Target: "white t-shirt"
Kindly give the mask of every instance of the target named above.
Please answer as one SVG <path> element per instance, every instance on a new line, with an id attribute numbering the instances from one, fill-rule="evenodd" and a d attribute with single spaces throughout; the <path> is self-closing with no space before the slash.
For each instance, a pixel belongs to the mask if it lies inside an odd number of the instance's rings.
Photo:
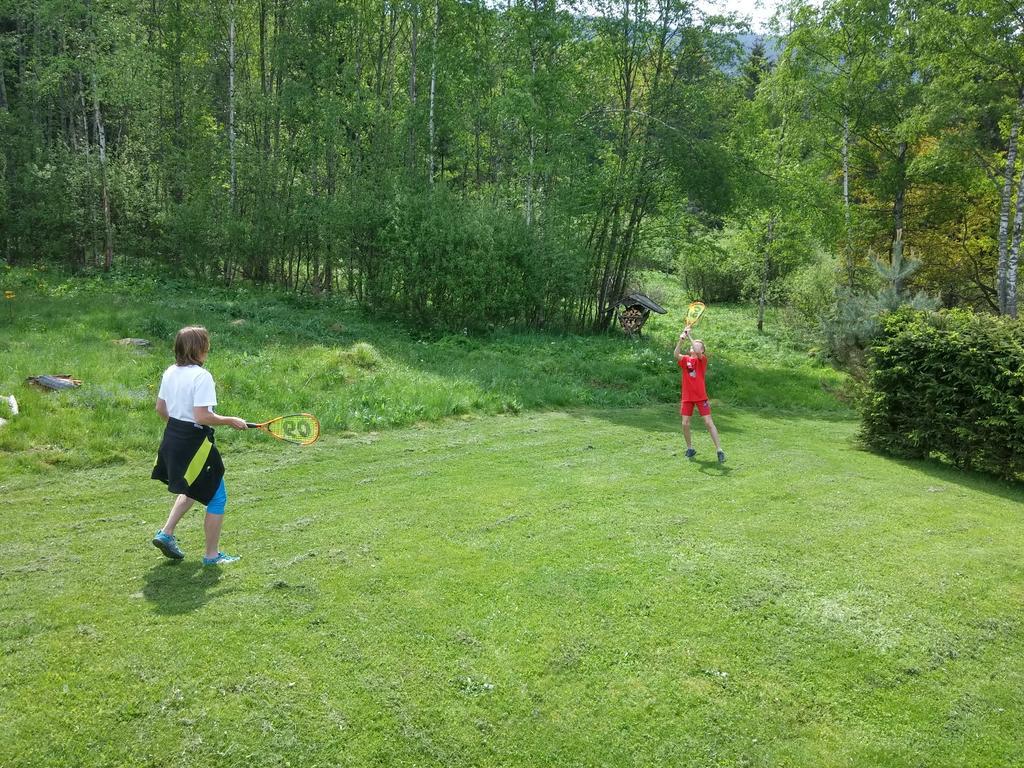
<path id="1" fill-rule="evenodd" d="M 211 407 L 217 404 L 214 380 L 209 371 L 198 365 L 179 366 L 171 365 L 163 374 L 158 396 L 165 401 L 169 416 L 179 420 L 196 423 L 193 411 L 193 407 Z"/>

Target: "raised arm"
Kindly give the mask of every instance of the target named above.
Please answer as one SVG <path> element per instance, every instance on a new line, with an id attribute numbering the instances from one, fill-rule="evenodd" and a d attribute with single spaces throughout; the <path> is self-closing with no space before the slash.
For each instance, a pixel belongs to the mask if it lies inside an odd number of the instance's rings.
<path id="1" fill-rule="evenodd" d="M 674 358 L 678 361 L 683 357 L 682 348 L 684 341 L 689 340 L 690 326 L 686 326 L 683 332 L 679 337 L 674 352 Z"/>

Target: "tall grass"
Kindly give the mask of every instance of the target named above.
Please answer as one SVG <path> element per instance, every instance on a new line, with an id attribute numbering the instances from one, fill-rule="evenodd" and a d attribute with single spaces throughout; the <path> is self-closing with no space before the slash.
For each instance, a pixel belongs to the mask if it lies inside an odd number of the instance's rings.
<path id="1" fill-rule="evenodd" d="M 658 289 L 672 312 L 651 320 L 644 340 L 629 341 L 616 332 L 607 337 L 503 332 L 484 337 L 422 334 L 381 318 L 372 318 L 341 298 L 315 299 L 247 288 L 197 290 L 149 279 L 55 279 L 46 273 L 9 269 L 5 279 L 18 293 L 0 322 L 0 394 L 16 394 L 23 413 L 0 431 L 0 469 L 92 466 L 123 461 L 153 450 L 162 425 L 152 411 L 161 371 L 172 362 L 171 345 L 175 331 L 185 324 L 205 324 L 212 332 L 212 351 L 207 364 L 218 384 L 219 412 L 257 420 L 299 410 L 315 412 L 329 433 L 366 432 L 443 419 L 540 409 L 631 407 L 678 398 L 678 373 L 671 354 L 688 300 L 664 279 Z M 844 385 L 842 375 L 815 362 L 785 327 L 758 336 L 752 307 L 713 306 L 699 329 L 712 353 L 708 387 L 713 398 L 724 403 L 775 409 L 843 413 L 846 407 L 831 394 Z M 24 384 L 27 376 L 68 372 L 85 382 L 79 390 L 43 393 Z M 121 337 L 144 337 L 153 343 L 149 349 L 114 344 Z"/>

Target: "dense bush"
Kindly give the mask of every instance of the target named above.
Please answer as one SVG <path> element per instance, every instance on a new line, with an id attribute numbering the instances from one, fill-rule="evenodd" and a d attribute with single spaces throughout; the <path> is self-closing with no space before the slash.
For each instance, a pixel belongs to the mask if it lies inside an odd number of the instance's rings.
<path id="1" fill-rule="evenodd" d="M 779 221 L 773 226 L 774 236 L 770 246 L 766 241 L 767 222 L 762 219 L 752 219 L 732 222 L 720 231 L 703 228 L 692 228 L 677 253 L 676 270 L 681 276 L 687 292 L 707 302 L 721 303 L 745 300 L 757 301 L 764 286 L 767 303 L 777 305 L 790 298 L 795 288 L 794 275 L 803 271 L 798 292 L 820 294 L 819 287 L 806 285 L 812 278 L 835 285 L 830 273 L 833 261 L 818 250 L 807 234 L 800 227 Z M 770 250 L 766 276 L 765 249 Z M 801 312 L 808 311 L 806 307 L 800 307 Z"/>
<path id="2" fill-rule="evenodd" d="M 837 289 L 837 279 L 836 262 L 834 258 L 822 257 L 793 271 L 785 279 L 785 297 L 802 322 L 808 325 L 818 326 L 835 305 Z"/>
<path id="3" fill-rule="evenodd" d="M 762 245 L 751 228 L 740 223 L 731 222 L 719 229 L 700 227 L 691 229 L 690 235 L 679 249 L 677 257 L 677 270 L 683 278 L 684 286 L 690 294 L 712 303 L 730 303 L 757 297 L 763 263 Z M 772 285 L 772 300 L 779 298 L 776 286 Z"/>
<path id="4" fill-rule="evenodd" d="M 903 457 L 925 457 L 936 453 L 961 467 L 991 472 L 1010 478 L 1024 478 L 1024 326 L 1015 322 L 958 310 L 938 313 L 903 308 L 884 317 L 880 334 L 870 349 L 870 394 L 863 419 L 863 438 L 870 447 Z"/>
<path id="5" fill-rule="evenodd" d="M 442 189 L 400 197 L 392 207 L 392 219 L 386 223 L 387 237 L 376 238 L 387 245 L 376 250 L 375 263 L 363 271 L 368 277 L 359 293 L 367 304 L 399 314 L 419 324 L 457 330 L 497 327 L 568 327 L 576 318 L 577 301 L 584 291 L 585 257 L 582 249 L 552 223 L 529 227 L 517 211 L 503 209 L 488 202 L 462 199 Z"/>
<path id="6" fill-rule="evenodd" d="M 680 273 L 684 287 L 689 294 L 710 303 L 725 303 L 736 302 L 741 298 L 745 276 L 744 266 L 726 248 L 722 247 L 715 238 L 703 233 L 699 233 L 683 243 L 678 251 L 676 269 Z"/>

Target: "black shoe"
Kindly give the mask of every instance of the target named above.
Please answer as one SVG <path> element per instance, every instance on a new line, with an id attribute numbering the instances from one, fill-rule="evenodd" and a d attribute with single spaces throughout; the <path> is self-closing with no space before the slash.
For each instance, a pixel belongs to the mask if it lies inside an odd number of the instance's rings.
<path id="1" fill-rule="evenodd" d="M 688 448 L 685 452 L 685 457 L 690 460 L 694 460 L 693 459 L 696 454 L 696 450 L 692 448 Z"/>
<path id="2" fill-rule="evenodd" d="M 725 452 L 719 449 L 717 452 L 717 456 L 719 464 L 724 464 L 726 460 Z"/>

